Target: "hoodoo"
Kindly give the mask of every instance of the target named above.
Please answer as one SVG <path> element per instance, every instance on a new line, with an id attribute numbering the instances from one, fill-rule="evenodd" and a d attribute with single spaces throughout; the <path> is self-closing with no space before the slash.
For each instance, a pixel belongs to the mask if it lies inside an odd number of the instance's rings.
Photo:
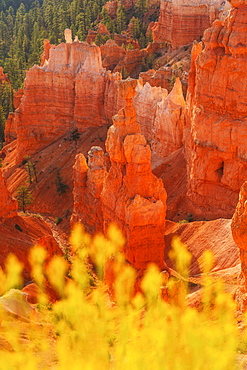
<path id="1" fill-rule="evenodd" d="M 102 150 L 94 146 L 89 153 L 89 160 L 87 165 L 84 157 L 78 156 L 74 167 L 75 171 L 75 183 L 74 192 L 75 206 L 72 221 L 84 218 L 87 231 L 91 231 L 98 225 L 102 216 L 102 229 L 106 231 L 110 223 L 114 222 L 123 232 L 126 239 L 125 252 L 126 259 L 137 269 L 144 269 L 151 262 L 155 263 L 162 269 L 164 262 L 164 236 L 166 205 L 166 192 L 161 181 L 152 174 L 151 163 L 151 150 L 140 130 L 140 126 L 136 122 L 136 114 L 132 101 L 138 81 L 129 79 L 118 83 L 118 95 L 124 106 L 113 118 L 113 123 L 108 132 L 106 143 L 106 149 L 110 159 L 110 169 L 106 171 Z M 83 216 L 86 210 L 90 211 Z"/>
<path id="2" fill-rule="evenodd" d="M 113 115 L 117 112 L 115 80 L 119 80 L 119 74 L 112 75 L 109 71 L 104 70 L 102 66 L 100 47 L 77 41 L 73 42 L 70 34 L 66 36 L 69 42 L 56 46 L 50 44 L 46 51 L 45 63 L 41 66 L 36 65 L 27 72 L 24 87 L 24 93 L 18 108 L 11 117 L 11 121 L 6 128 L 6 137 L 14 137 L 13 129 L 16 129 L 18 157 L 20 160 L 26 155 L 32 154 L 42 149 L 66 133 L 77 128 L 81 133 L 89 127 L 101 126 L 110 123 Z M 105 94 L 110 95 L 107 103 Z"/>

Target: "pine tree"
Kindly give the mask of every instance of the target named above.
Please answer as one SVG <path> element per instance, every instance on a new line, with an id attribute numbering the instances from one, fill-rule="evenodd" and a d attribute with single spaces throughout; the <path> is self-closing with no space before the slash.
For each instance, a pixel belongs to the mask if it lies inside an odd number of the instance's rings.
<path id="1" fill-rule="evenodd" d="M 25 214 L 27 206 L 31 204 L 33 200 L 31 193 L 26 186 L 22 186 L 18 188 L 17 193 L 17 198 L 19 206 Z"/>
<path id="2" fill-rule="evenodd" d="M 126 15 L 125 8 L 121 5 L 119 5 L 117 11 L 117 21 L 116 19 L 117 25 L 117 29 L 118 33 L 121 33 L 126 27 Z"/>
<path id="3" fill-rule="evenodd" d="M 0 150 L 2 147 L 2 145 L 4 141 L 4 135 L 5 123 L 5 119 L 6 121 L 4 113 L 3 108 L 4 107 L 0 106 Z"/>

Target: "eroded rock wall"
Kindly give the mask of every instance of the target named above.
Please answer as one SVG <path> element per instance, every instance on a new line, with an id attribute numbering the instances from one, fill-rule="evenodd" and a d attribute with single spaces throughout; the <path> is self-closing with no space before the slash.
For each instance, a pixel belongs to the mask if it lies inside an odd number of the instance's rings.
<path id="1" fill-rule="evenodd" d="M 247 62 L 246 58 L 247 50 L 247 3 L 236 2 L 225 21 L 215 21 L 212 27 L 204 33 L 203 41 L 205 46 L 202 51 L 200 45 L 196 45 L 192 54 L 192 65 L 187 98 L 188 107 L 186 123 L 186 155 L 188 166 L 188 195 L 195 209 L 200 214 L 212 218 L 223 217 L 227 218 L 231 217 L 237 204 L 238 194 L 241 186 L 247 177 L 246 153 L 247 149 L 245 138 L 247 134 L 247 79 L 246 74 Z"/>
<path id="2" fill-rule="evenodd" d="M 84 211 L 88 218 L 85 222 L 87 231 L 92 231 L 92 225 L 101 224 L 97 222 L 102 216 L 102 229 L 106 231 L 110 223 L 114 222 L 122 231 L 126 239 L 126 244 L 124 250 L 126 258 L 136 269 L 145 269 L 148 263 L 154 262 L 162 269 L 164 262 L 164 235 L 166 208 L 166 193 L 162 181 L 153 175 L 151 167 L 151 152 L 150 148 L 141 132 L 140 126 L 136 121 L 136 115 L 132 100 L 135 95 L 138 81 L 129 79 L 118 83 L 119 97 L 124 107 L 113 118 L 113 124 L 108 131 L 106 147 L 110 162 L 109 170 L 106 171 L 102 152 L 100 148 L 92 148 L 94 158 L 97 152 L 97 161 L 90 165 L 92 153 L 89 152 L 89 164 L 87 165 L 84 157 L 77 157 L 75 168 L 75 181 L 74 192 L 75 206 L 72 221 L 83 218 Z M 95 221 L 90 217 L 96 213 L 98 217 Z M 88 215 L 88 206 L 92 208 Z"/>
<path id="3" fill-rule="evenodd" d="M 2 220 L 6 218 L 13 217 L 17 215 L 18 204 L 16 200 L 12 198 L 7 188 L 7 186 L 5 180 L 3 176 L 2 170 L 0 167 L 0 195 L 1 193 L 0 200 L 0 219 Z"/>
<path id="4" fill-rule="evenodd" d="M 36 65 L 30 69 L 27 73 L 24 85 L 24 91 L 19 105 L 6 126 L 6 136 L 9 142 L 13 136 L 13 129 L 17 131 L 17 144 L 18 156 L 21 160 L 25 155 L 30 155 L 45 147 L 66 133 L 77 128 L 81 133 L 89 127 L 106 125 L 110 123 L 112 115 L 117 112 L 116 99 L 116 89 L 115 82 L 121 78 L 119 74 L 113 75 L 103 69 L 99 47 L 76 41 L 64 43 L 57 46 L 49 45 L 49 57 L 41 67 Z M 107 103 L 106 90 L 110 97 Z"/>
<path id="5" fill-rule="evenodd" d="M 161 0 L 160 7 L 160 14 L 158 22 L 155 23 L 152 29 L 152 33 L 154 42 L 167 43 L 175 49 L 178 47 L 191 43 L 195 40 L 199 41 L 203 34 L 204 30 L 208 28 L 211 24 L 225 9 L 225 4 L 218 0 L 213 2 L 207 0 L 195 1 L 182 0 L 174 1 L 176 0 L 169 1 L 165 0 Z"/>

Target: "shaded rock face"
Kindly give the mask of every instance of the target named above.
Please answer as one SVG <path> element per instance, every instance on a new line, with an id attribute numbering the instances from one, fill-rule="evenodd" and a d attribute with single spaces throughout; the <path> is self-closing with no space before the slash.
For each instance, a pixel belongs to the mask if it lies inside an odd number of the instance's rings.
<path id="1" fill-rule="evenodd" d="M 127 45 L 131 44 L 134 50 L 122 47 L 118 45 L 117 41 L 112 40 L 108 40 L 105 44 L 101 46 L 102 59 L 102 63 L 103 67 L 110 70 L 114 72 L 122 72 L 124 68 L 125 74 L 137 79 L 142 67 L 142 60 L 146 57 L 153 52 L 150 48 L 140 49 L 138 42 L 135 42 L 128 38 L 125 42 Z"/>
<path id="2" fill-rule="evenodd" d="M 116 97 L 114 81 L 120 79 L 119 75 L 112 76 L 110 72 L 106 72 L 102 66 L 100 50 L 97 46 L 79 42 L 67 42 L 56 46 L 48 45 L 49 60 L 45 55 L 45 61 L 42 67 L 35 65 L 27 73 L 24 85 L 24 92 L 20 104 L 13 117 L 11 127 L 16 127 L 18 141 L 17 145 L 19 158 L 23 158 L 24 155 L 35 153 L 66 133 L 76 128 L 81 132 L 90 127 L 101 126 L 111 122 L 111 118 L 117 111 L 116 102 L 113 98 L 109 99 L 112 105 L 106 101 L 106 92 L 112 97 Z M 7 124 L 6 136 L 8 137 L 8 126 Z"/>
<path id="3" fill-rule="evenodd" d="M 172 75 L 172 71 L 171 67 L 163 67 L 156 71 L 153 69 L 149 70 L 145 72 L 141 72 L 139 76 L 143 81 L 144 83 L 148 82 L 151 86 L 159 86 L 167 90 L 171 89 L 170 88 L 170 82 Z"/>
<path id="4" fill-rule="evenodd" d="M 74 208 L 71 220 L 72 223 L 81 222 L 89 233 L 92 235 L 103 230 L 103 217 L 100 198 L 106 173 L 104 154 L 103 150 L 99 146 L 94 146 L 88 153 L 88 165 L 85 156 L 79 153 L 76 157 L 75 164 L 73 167 L 74 191 L 73 190 L 74 202 Z"/>
<path id="5" fill-rule="evenodd" d="M 201 214 L 207 217 L 231 217 L 237 204 L 238 194 L 241 186 L 247 177 L 246 153 L 247 151 L 245 138 L 247 133 L 247 80 L 246 73 L 247 63 L 246 59 L 247 49 L 246 37 L 247 5 L 241 2 L 241 6 L 232 4 L 234 7 L 224 22 L 215 21 L 212 27 L 205 32 L 203 39 L 205 47 L 201 52 L 201 45 L 196 45 L 192 54 L 192 63 L 187 100 L 188 104 L 187 119 L 186 148 L 188 167 L 188 195 L 191 201 L 201 209 Z"/>
<path id="6" fill-rule="evenodd" d="M 137 123 L 140 124 L 142 134 L 143 134 L 150 144 L 153 152 L 160 157 L 165 157 L 180 148 L 183 144 L 182 140 L 183 136 L 184 122 L 184 113 L 185 101 L 183 95 L 181 83 L 179 79 L 177 79 L 172 90 L 168 96 L 167 90 L 157 87 L 151 87 L 148 82 L 143 86 L 139 84 L 138 87 L 136 96 L 134 99 L 134 104 L 136 109 Z"/>
<path id="7" fill-rule="evenodd" d="M 17 201 L 12 198 L 7 188 L 6 183 L 3 176 L 2 170 L 0 168 L 0 195 L 1 193 L 0 200 L 0 219 L 3 219 L 16 216 L 17 214 L 18 205 Z"/>
<path id="8" fill-rule="evenodd" d="M 0 84 L 2 84 L 4 82 L 8 83 L 9 85 L 10 83 L 10 82 L 7 76 L 4 72 L 2 67 L 0 67 Z"/>
<path id="9" fill-rule="evenodd" d="M 208 28 L 224 9 L 224 4 L 218 0 L 213 3 L 207 0 L 197 1 L 180 0 L 174 1 L 161 0 L 160 9 L 160 14 L 158 22 L 156 22 L 152 28 L 152 34 L 154 42 L 167 43 L 171 45 L 174 49 L 181 46 L 191 43 L 195 40 L 199 41 L 203 34 L 204 30 Z"/>
<path id="10" fill-rule="evenodd" d="M 156 263 L 159 267 L 163 267 L 164 259 L 164 234 L 166 207 L 166 192 L 161 181 L 153 175 L 151 167 L 151 152 L 145 138 L 141 133 L 140 127 L 136 122 L 136 115 L 132 100 L 136 92 L 137 80 L 119 81 L 119 99 L 124 102 L 124 107 L 113 118 L 113 124 L 108 131 L 106 146 L 110 161 L 110 168 L 107 172 L 104 164 L 103 153 L 99 148 L 92 148 L 90 153 L 88 167 L 84 157 L 78 156 L 76 161 L 75 170 L 79 170 L 75 174 L 75 185 L 74 190 L 75 204 L 73 221 L 84 213 L 84 203 L 87 210 L 88 205 L 93 209 L 90 214 L 97 213 L 98 219 L 90 221 L 86 220 L 86 227 L 88 231 L 92 231 L 92 224 L 97 224 L 102 216 L 102 230 L 106 231 L 110 223 L 114 222 L 122 231 L 126 237 L 125 254 L 127 260 L 137 269 L 144 269 L 151 262 Z M 92 195 L 95 203 L 90 202 Z"/>
<path id="11" fill-rule="evenodd" d="M 232 220 L 231 226 L 233 238 L 238 247 L 240 251 L 241 266 L 242 274 L 242 284 L 246 292 L 247 290 L 247 182 L 243 183 L 239 196 L 239 200 L 234 214 Z"/>

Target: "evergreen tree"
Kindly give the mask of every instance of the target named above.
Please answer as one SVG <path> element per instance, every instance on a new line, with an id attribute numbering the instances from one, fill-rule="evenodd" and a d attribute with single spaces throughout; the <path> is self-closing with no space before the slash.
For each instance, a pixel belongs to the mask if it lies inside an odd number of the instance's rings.
<path id="1" fill-rule="evenodd" d="M 31 204 L 33 200 L 31 193 L 26 186 L 22 186 L 18 188 L 17 193 L 17 198 L 19 206 L 25 214 L 27 206 Z"/>
<path id="2" fill-rule="evenodd" d="M 4 113 L 3 108 L 4 107 L 0 106 L 0 149 L 2 149 L 2 145 L 4 141 L 4 137 L 5 121 L 5 117 Z"/>
<path id="3" fill-rule="evenodd" d="M 125 9 L 121 4 L 118 6 L 117 13 L 117 21 L 116 19 L 117 25 L 117 29 L 118 33 L 121 33 L 126 27 L 126 14 Z"/>

